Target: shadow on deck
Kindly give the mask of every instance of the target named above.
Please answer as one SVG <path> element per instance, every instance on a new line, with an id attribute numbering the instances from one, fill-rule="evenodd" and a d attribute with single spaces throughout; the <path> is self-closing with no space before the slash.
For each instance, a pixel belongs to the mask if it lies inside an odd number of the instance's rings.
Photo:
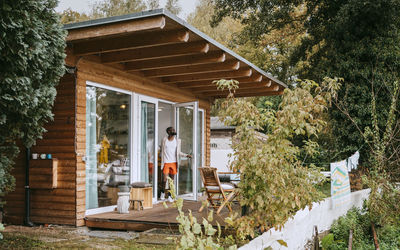
<path id="1" fill-rule="evenodd" d="M 129 212 L 129 214 L 120 214 L 116 211 L 97 214 L 93 215 L 89 215 L 85 217 L 86 227 L 118 230 L 143 231 L 154 228 L 177 229 L 179 224 L 176 220 L 178 213 L 177 208 L 169 206 L 172 204 L 167 202 L 168 208 L 164 208 L 162 203 L 155 204 L 152 208 L 139 211 L 134 210 Z M 201 206 L 201 201 L 190 201 L 184 200 L 183 210 L 187 216 L 189 210 L 191 210 L 193 215 L 199 223 L 202 223 L 203 218 L 207 218 L 207 209 L 204 209 L 200 214 L 198 211 Z M 213 226 L 217 226 L 217 222 L 221 225 L 222 229 L 225 225 L 224 219 L 229 216 L 229 211 L 227 208 L 223 208 L 219 215 L 214 214 Z M 235 211 L 239 211 L 238 205 L 233 207 Z"/>

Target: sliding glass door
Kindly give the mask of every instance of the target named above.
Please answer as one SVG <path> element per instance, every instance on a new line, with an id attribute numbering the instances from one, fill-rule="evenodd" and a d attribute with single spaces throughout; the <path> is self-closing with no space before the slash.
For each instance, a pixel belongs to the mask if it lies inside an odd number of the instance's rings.
<path id="1" fill-rule="evenodd" d="M 177 194 L 187 199 L 197 200 L 197 160 L 198 156 L 197 151 L 197 143 L 198 133 L 197 135 L 198 106 L 198 102 L 191 102 L 189 103 L 184 103 L 175 105 L 175 115 L 177 136 L 181 141 L 181 151 L 192 156 L 190 157 L 180 157 L 177 181 Z"/>
<path id="2" fill-rule="evenodd" d="M 117 204 L 119 186 L 129 185 L 130 167 L 130 124 L 131 96 L 130 94 L 99 87 L 87 85 L 86 90 L 86 191 L 86 210 L 111 206 Z"/>
<path id="3" fill-rule="evenodd" d="M 140 140 L 139 146 L 140 148 L 140 181 L 152 184 L 153 188 L 153 197 L 156 198 L 157 190 L 157 147 L 156 141 L 157 129 L 157 123 L 158 109 L 157 107 L 158 103 L 156 99 L 144 97 L 140 97 L 140 134 L 139 132 Z"/>

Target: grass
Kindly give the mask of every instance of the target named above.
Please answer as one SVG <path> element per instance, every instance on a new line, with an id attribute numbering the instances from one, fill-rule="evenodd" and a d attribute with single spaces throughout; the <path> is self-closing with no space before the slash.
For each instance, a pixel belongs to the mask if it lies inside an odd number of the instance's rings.
<path id="1" fill-rule="evenodd" d="M 91 237 L 66 237 L 65 233 L 60 232 L 60 235 L 41 235 L 40 237 L 35 234 L 27 233 L 22 234 L 17 232 L 3 232 L 4 239 L 0 241 L 0 249 L 139 249 L 148 250 L 152 249 L 169 250 L 175 249 L 175 245 L 160 245 L 138 244 L 135 240 L 113 239 L 107 239 Z"/>

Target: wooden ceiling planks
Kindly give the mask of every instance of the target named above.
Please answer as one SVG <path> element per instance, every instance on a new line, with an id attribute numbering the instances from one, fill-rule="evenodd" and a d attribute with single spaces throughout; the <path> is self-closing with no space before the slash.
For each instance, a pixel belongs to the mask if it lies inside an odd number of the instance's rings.
<path id="1" fill-rule="evenodd" d="M 121 20 L 96 20 L 92 23 L 88 22 L 71 26 L 67 40 L 69 46 L 72 50 L 74 56 L 85 56 L 85 58 L 94 58 L 97 62 L 111 66 L 135 75 L 139 75 L 159 84 L 173 84 L 180 88 L 189 90 L 194 93 L 213 98 L 219 98 L 227 93 L 217 90 L 214 80 L 227 79 L 239 80 L 240 84 L 236 95 L 247 95 L 256 96 L 262 94 L 274 95 L 281 92 L 285 85 L 267 74 L 249 62 L 215 42 L 183 22 L 167 13 L 163 12 L 154 16 L 154 11 L 148 16 L 140 14 L 129 17 L 121 17 Z"/>
<path id="2" fill-rule="evenodd" d="M 167 77 L 162 77 L 162 81 L 167 83 L 188 82 L 202 80 L 213 80 L 224 79 L 239 78 L 243 78 L 250 77 L 252 74 L 253 70 L 250 68 L 243 68 L 245 69 L 241 69 L 232 71 L 225 71 L 206 73 L 201 73 L 189 75 L 183 75 Z"/>
<path id="3" fill-rule="evenodd" d="M 134 61 L 140 61 L 152 59 L 160 59 L 168 57 L 197 54 L 204 54 L 208 52 L 210 47 L 208 42 L 202 41 L 192 42 L 177 44 L 169 44 L 146 48 L 141 48 L 122 51 L 106 53 L 102 53 L 100 57 L 102 63 L 116 63 Z"/>
<path id="4" fill-rule="evenodd" d="M 215 80 L 220 80 L 218 79 L 214 79 L 212 80 L 204 80 L 188 82 L 178 82 L 177 85 L 180 88 L 184 88 L 182 89 L 188 88 L 192 89 L 193 88 L 199 88 L 209 86 L 216 86 L 215 83 L 212 82 Z M 248 83 L 261 82 L 263 78 L 263 77 L 261 74 L 257 73 L 253 73 L 250 77 L 238 78 L 230 78 L 227 80 L 231 80 L 231 79 L 239 81 L 241 84 L 244 83 Z"/>
<path id="5" fill-rule="evenodd" d="M 200 73 L 204 73 L 224 71 L 232 71 L 240 69 L 240 62 L 237 60 L 229 60 L 231 61 L 220 62 L 207 64 L 195 65 L 183 66 L 173 67 L 161 69 L 155 69 L 151 70 L 143 71 L 144 76 L 152 78 L 157 77 L 162 77 L 182 75 L 186 75 Z"/>
<path id="6" fill-rule="evenodd" d="M 127 62 L 125 66 L 125 70 L 129 71 L 146 70 L 173 67 L 177 66 L 194 65 L 210 63 L 217 62 L 225 62 L 225 53 L 222 51 L 214 51 L 204 54 L 188 55 L 180 56 L 165 58 L 161 60 L 157 59 L 152 59 L 143 61 L 131 62 Z"/>

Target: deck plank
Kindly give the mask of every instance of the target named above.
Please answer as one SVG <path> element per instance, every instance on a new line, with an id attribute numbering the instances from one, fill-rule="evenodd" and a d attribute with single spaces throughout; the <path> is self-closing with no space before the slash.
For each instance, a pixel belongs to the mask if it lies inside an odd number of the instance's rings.
<path id="1" fill-rule="evenodd" d="M 176 219 L 178 212 L 177 208 L 171 207 L 171 203 L 166 203 L 170 207 L 165 209 L 162 203 L 158 203 L 152 208 L 139 211 L 132 210 L 127 214 L 120 214 L 116 211 L 90 215 L 85 217 L 86 226 L 96 228 L 112 229 L 127 230 L 142 231 L 154 228 L 177 228 L 178 226 Z M 184 200 L 183 210 L 187 216 L 190 209 L 193 215 L 199 223 L 202 223 L 203 218 L 207 218 L 208 212 L 205 208 L 200 214 L 198 211 L 201 206 L 201 201 L 188 201 Z M 214 212 L 214 219 L 212 225 L 216 226 L 218 222 L 223 228 L 225 225 L 224 219 L 229 215 L 229 210 L 225 207 L 218 216 Z M 234 210 L 239 210 L 238 206 L 234 206 Z"/>

